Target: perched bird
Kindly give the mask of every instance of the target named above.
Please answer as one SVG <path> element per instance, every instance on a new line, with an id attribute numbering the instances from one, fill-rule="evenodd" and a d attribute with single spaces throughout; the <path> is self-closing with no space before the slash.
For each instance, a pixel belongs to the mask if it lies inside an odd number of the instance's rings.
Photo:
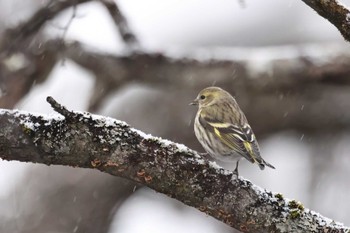
<path id="1" fill-rule="evenodd" d="M 195 134 L 198 140 L 209 155 L 215 159 L 225 162 L 236 162 L 236 167 L 234 171 L 238 178 L 238 167 L 240 159 L 243 157 L 252 163 L 257 163 L 262 171 L 267 166 L 274 169 L 276 168 L 268 163 L 261 157 L 259 147 L 254 134 L 244 114 L 233 97 L 226 91 L 218 87 L 208 87 L 199 92 L 197 98 L 189 105 L 198 105 L 199 107 L 195 118 L 194 127 Z"/>

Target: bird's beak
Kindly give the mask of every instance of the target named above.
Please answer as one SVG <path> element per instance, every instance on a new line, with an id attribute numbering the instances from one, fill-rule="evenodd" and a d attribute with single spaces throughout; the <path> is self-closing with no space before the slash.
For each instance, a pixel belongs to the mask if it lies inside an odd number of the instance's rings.
<path id="1" fill-rule="evenodd" d="M 192 101 L 189 105 L 198 105 L 198 100 L 196 99 Z"/>

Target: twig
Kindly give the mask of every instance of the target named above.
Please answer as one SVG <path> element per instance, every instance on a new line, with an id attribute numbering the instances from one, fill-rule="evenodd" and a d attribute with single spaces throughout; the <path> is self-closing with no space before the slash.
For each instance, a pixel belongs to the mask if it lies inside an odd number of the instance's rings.
<path id="1" fill-rule="evenodd" d="M 73 11 L 68 21 L 64 27 L 63 26 L 62 40 L 64 40 L 64 38 L 65 38 L 69 28 L 75 18 L 76 18 L 77 14 L 76 16 L 77 8 L 77 4 L 76 4 L 74 5 L 73 6 Z"/>
<path id="2" fill-rule="evenodd" d="M 73 119 L 78 115 L 68 110 L 67 109 L 66 107 L 60 104 L 50 96 L 48 96 L 46 100 L 48 100 L 47 101 L 55 111 L 61 114 L 69 119 Z"/>
<path id="3" fill-rule="evenodd" d="M 101 0 L 101 2 L 106 8 L 113 19 L 123 40 L 127 46 L 128 45 L 131 49 L 135 49 L 139 48 L 139 42 L 137 38 L 130 28 L 126 19 L 123 15 L 115 1 L 111 0 Z"/>

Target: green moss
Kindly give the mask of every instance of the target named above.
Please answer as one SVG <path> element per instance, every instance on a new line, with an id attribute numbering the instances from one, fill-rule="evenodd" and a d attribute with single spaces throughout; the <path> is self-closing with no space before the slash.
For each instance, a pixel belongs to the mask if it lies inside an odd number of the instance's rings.
<path id="1" fill-rule="evenodd" d="M 302 211 L 304 210 L 304 206 L 299 202 L 295 200 L 293 200 L 288 203 L 288 207 L 292 209 L 297 209 Z"/>
<path id="2" fill-rule="evenodd" d="M 30 128 L 25 126 L 24 124 L 22 127 L 23 132 L 26 134 L 30 135 L 32 133 L 32 129 L 30 129 Z"/>
<path id="3" fill-rule="evenodd" d="M 288 203 L 288 207 L 290 208 L 290 217 L 291 219 L 295 219 L 300 217 L 303 210 L 304 210 L 304 207 L 299 201 L 293 200 Z"/>
<path id="4" fill-rule="evenodd" d="M 300 210 L 296 209 L 294 209 L 290 211 L 290 215 L 291 219 L 295 219 L 300 217 L 301 213 L 300 215 Z"/>
<path id="5" fill-rule="evenodd" d="M 299 202 L 298 209 L 302 211 L 304 210 L 304 206 L 300 203 Z"/>
<path id="6" fill-rule="evenodd" d="M 274 195 L 276 199 L 277 198 L 279 201 L 283 200 L 283 195 L 279 193 L 278 193 Z"/>

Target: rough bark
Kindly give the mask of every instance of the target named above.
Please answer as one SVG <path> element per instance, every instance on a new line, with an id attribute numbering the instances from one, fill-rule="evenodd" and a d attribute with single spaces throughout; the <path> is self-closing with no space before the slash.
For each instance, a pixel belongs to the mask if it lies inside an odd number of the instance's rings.
<path id="1" fill-rule="evenodd" d="M 132 180 L 165 194 L 199 210 L 243 232 L 254 232 L 258 233 L 275 232 L 348 232 L 349 228 L 337 223 L 303 207 L 299 202 L 286 199 L 280 194 L 276 194 L 262 189 L 241 177 L 237 179 L 232 172 L 222 169 L 215 164 L 200 157 L 197 152 L 191 150 L 182 145 L 148 135 L 132 128 L 125 123 L 109 118 L 67 110 L 52 99 L 48 99 L 54 109 L 65 117 L 35 115 L 30 113 L 18 111 L 2 110 L 0 114 L 0 158 L 7 160 L 14 160 L 52 165 L 63 165 L 77 167 L 97 169 L 110 174 Z"/>
<path id="2" fill-rule="evenodd" d="M 336 27 L 342 35 L 344 39 L 350 42 L 350 13 L 349 9 L 348 9 L 337 0 L 301 0 L 305 3 L 312 8 L 320 15 L 326 19 Z"/>

